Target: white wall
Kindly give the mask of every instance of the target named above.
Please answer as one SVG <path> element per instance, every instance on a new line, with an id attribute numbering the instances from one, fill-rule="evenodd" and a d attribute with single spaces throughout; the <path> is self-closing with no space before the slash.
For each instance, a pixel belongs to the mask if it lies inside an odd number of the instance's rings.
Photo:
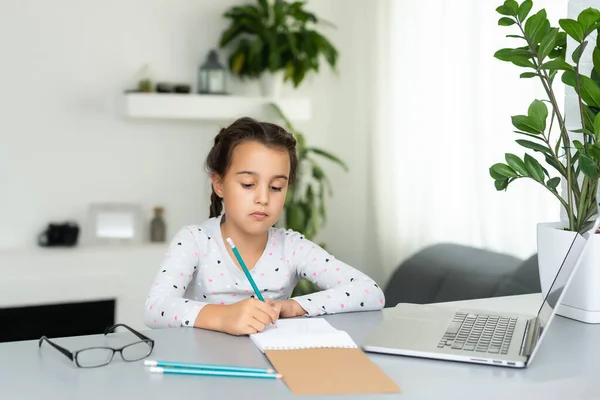
<path id="1" fill-rule="evenodd" d="M 318 239 L 327 243 L 328 249 L 342 259 L 367 273 L 379 282 L 383 282 L 382 270 L 374 253 L 371 208 L 370 165 L 370 108 L 374 70 L 373 47 L 376 2 L 360 0 L 336 0 L 320 1 L 314 0 L 309 3 L 311 8 L 324 18 L 335 23 L 337 28 L 329 34 L 340 50 L 339 74 L 333 76 L 328 72 L 314 78 L 310 87 L 301 88 L 300 92 L 312 96 L 314 120 L 309 124 L 303 124 L 309 140 L 333 152 L 349 164 L 349 172 L 323 161 L 334 184 L 334 196 L 328 204 L 329 219 Z"/>
<path id="2" fill-rule="evenodd" d="M 217 124 L 189 122 L 144 122 L 123 120 L 119 117 L 116 100 L 122 91 L 135 85 L 135 74 L 142 65 L 149 63 L 156 79 L 194 83 L 197 69 L 209 48 L 214 46 L 225 24 L 221 12 L 237 1 L 160 0 L 57 0 L 50 2 L 27 0 L 8 0 L 0 5 L 0 45 L 2 49 L 0 103 L 2 111 L 0 124 L 0 270 L 13 259 L 15 252 L 26 252 L 35 248 L 35 238 L 48 222 L 74 219 L 83 223 L 89 203 L 99 201 L 131 201 L 140 203 L 150 219 L 151 207 L 165 205 L 169 236 L 182 225 L 201 221 L 208 217 L 208 185 L 203 163 L 217 129 Z M 378 266 L 371 262 L 368 221 L 368 148 L 367 115 L 369 76 L 365 54 L 368 49 L 370 4 L 359 0 L 312 0 L 308 7 L 338 26 L 330 35 L 341 53 L 338 77 L 324 68 L 321 76 L 311 77 L 296 94 L 287 88 L 287 94 L 308 96 L 313 100 L 314 120 L 299 125 L 312 144 L 325 147 L 342 157 L 351 167 L 348 175 L 328 166 L 335 188 L 335 198 L 329 202 L 330 221 L 320 237 L 338 257 L 376 277 Z M 244 93 L 256 93 L 257 86 L 242 86 L 233 82 L 232 87 Z M 158 265 L 157 261 L 147 267 L 153 274 Z"/>
<path id="3" fill-rule="evenodd" d="M 54 2 L 22 1 L 4 2 L 0 14 L 0 46 L 3 50 L 0 101 L 3 111 L 0 126 L 2 145 L 0 149 L 0 219 L 0 247 L 29 247 L 34 245 L 34 238 L 49 220 L 82 219 L 89 203 L 95 201 L 139 201 L 149 213 L 152 206 L 162 204 L 166 206 L 170 232 L 180 225 L 200 219 L 206 215 L 205 177 L 202 163 L 216 127 L 206 124 L 182 123 L 138 123 L 118 119 L 115 101 L 120 92 L 134 84 L 134 74 L 145 62 L 150 62 L 157 77 L 167 80 L 194 81 L 196 68 L 207 50 L 217 39 L 221 25 L 219 17 L 223 9 L 234 2 L 162 1 L 126 0 L 92 1 L 59 0 Z"/>

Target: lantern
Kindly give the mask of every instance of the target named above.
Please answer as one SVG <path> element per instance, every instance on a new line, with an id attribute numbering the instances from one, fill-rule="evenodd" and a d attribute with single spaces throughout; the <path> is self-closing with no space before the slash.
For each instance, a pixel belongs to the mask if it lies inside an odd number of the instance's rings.
<path id="1" fill-rule="evenodd" d="M 202 94 L 225 94 L 225 83 L 226 73 L 224 66 L 219 62 L 217 53 L 215 50 L 211 50 L 208 54 L 206 60 L 199 68 L 198 83 L 198 92 Z"/>

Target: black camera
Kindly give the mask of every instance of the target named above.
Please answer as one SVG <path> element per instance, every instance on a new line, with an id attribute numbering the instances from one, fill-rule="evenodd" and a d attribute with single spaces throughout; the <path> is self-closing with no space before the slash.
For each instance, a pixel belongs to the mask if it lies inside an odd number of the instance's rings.
<path id="1" fill-rule="evenodd" d="M 79 227 L 76 223 L 66 222 L 61 224 L 53 223 L 49 223 L 47 228 L 38 236 L 38 244 L 43 247 L 62 246 L 72 246 L 76 245 L 79 233 Z"/>

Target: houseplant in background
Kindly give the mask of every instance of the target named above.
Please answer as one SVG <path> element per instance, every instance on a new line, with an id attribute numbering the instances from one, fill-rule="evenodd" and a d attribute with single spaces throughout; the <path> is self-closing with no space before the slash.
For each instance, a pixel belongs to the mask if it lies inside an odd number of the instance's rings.
<path id="1" fill-rule="evenodd" d="M 329 40 L 314 28 L 325 23 L 313 13 L 306 10 L 304 1 L 288 2 L 284 0 L 257 0 L 256 3 L 233 6 L 224 13 L 224 17 L 230 21 L 230 25 L 222 33 L 219 44 L 221 48 L 231 48 L 229 59 L 229 67 L 232 73 L 242 79 L 260 79 L 263 96 L 277 97 L 282 83 L 290 80 L 296 89 L 310 71 L 318 72 L 323 58 L 334 71 L 338 58 L 338 51 Z M 329 22 L 324 24 L 332 26 Z"/>
<path id="2" fill-rule="evenodd" d="M 494 57 L 525 69 L 520 78 L 539 80 L 548 98 L 532 101 L 526 115 L 512 116 L 512 122 L 520 139 L 515 141 L 526 150 L 524 157 L 509 153 L 505 154 L 506 163 L 495 163 L 489 171 L 497 190 L 505 190 L 509 184 L 520 179 L 529 179 L 543 186 L 560 202 L 566 214 L 566 222 L 538 223 L 538 255 L 542 292 L 546 293 L 575 235 L 588 231 L 598 214 L 598 185 L 600 173 L 600 38 L 592 40 L 590 35 L 600 28 L 600 11 L 590 8 L 583 11 L 575 19 L 559 19 L 559 27 L 551 27 L 544 8 L 531 16 L 532 1 L 526 0 L 519 4 L 513 0 L 507 0 L 496 10 L 501 16 L 497 24 L 511 28 L 514 34 L 508 36 L 518 40 L 522 46 L 498 50 Z M 558 312 L 563 315 L 587 322 L 600 322 L 600 234 L 591 236 L 592 245 L 586 253 Z M 565 109 L 560 108 L 553 86 L 562 83 L 574 89 L 575 94 L 567 96 Z M 591 53 L 591 74 L 582 73 L 582 62 Z M 567 38 L 571 38 L 575 48 L 567 50 Z M 565 115 L 566 109 L 578 110 L 576 114 Z M 544 166 L 533 155 L 543 158 Z M 557 189 L 562 185 L 562 195 Z"/>
<path id="3" fill-rule="evenodd" d="M 329 152 L 316 147 L 308 146 L 304 135 L 295 128 L 277 104 L 271 102 L 271 106 L 278 119 L 282 121 L 286 129 L 293 134 L 297 141 L 298 161 L 298 173 L 296 182 L 289 187 L 284 206 L 283 221 L 284 227 L 303 233 L 308 240 L 313 240 L 326 221 L 327 216 L 326 203 L 326 196 L 333 195 L 331 183 L 317 158 L 323 158 L 341 167 L 344 171 L 348 171 L 348 167 L 341 159 Z M 294 290 L 293 296 L 311 293 L 320 289 L 310 281 L 301 280 Z M 321 243 L 320 247 L 327 247 Z"/>

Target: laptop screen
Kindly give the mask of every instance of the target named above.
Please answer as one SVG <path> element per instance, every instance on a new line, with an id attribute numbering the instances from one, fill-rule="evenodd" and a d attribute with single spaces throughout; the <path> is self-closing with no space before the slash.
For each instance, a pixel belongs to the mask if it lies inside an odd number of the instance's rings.
<path id="1" fill-rule="evenodd" d="M 547 326 L 556 310 L 557 306 L 565 287 L 572 275 L 578 264 L 590 235 L 590 232 L 595 232 L 598 226 L 599 221 L 597 220 L 592 230 L 583 234 L 572 232 L 573 238 L 562 261 L 559 265 L 558 270 L 539 310 L 537 316 L 541 327 L 540 332 L 541 335 Z"/>

